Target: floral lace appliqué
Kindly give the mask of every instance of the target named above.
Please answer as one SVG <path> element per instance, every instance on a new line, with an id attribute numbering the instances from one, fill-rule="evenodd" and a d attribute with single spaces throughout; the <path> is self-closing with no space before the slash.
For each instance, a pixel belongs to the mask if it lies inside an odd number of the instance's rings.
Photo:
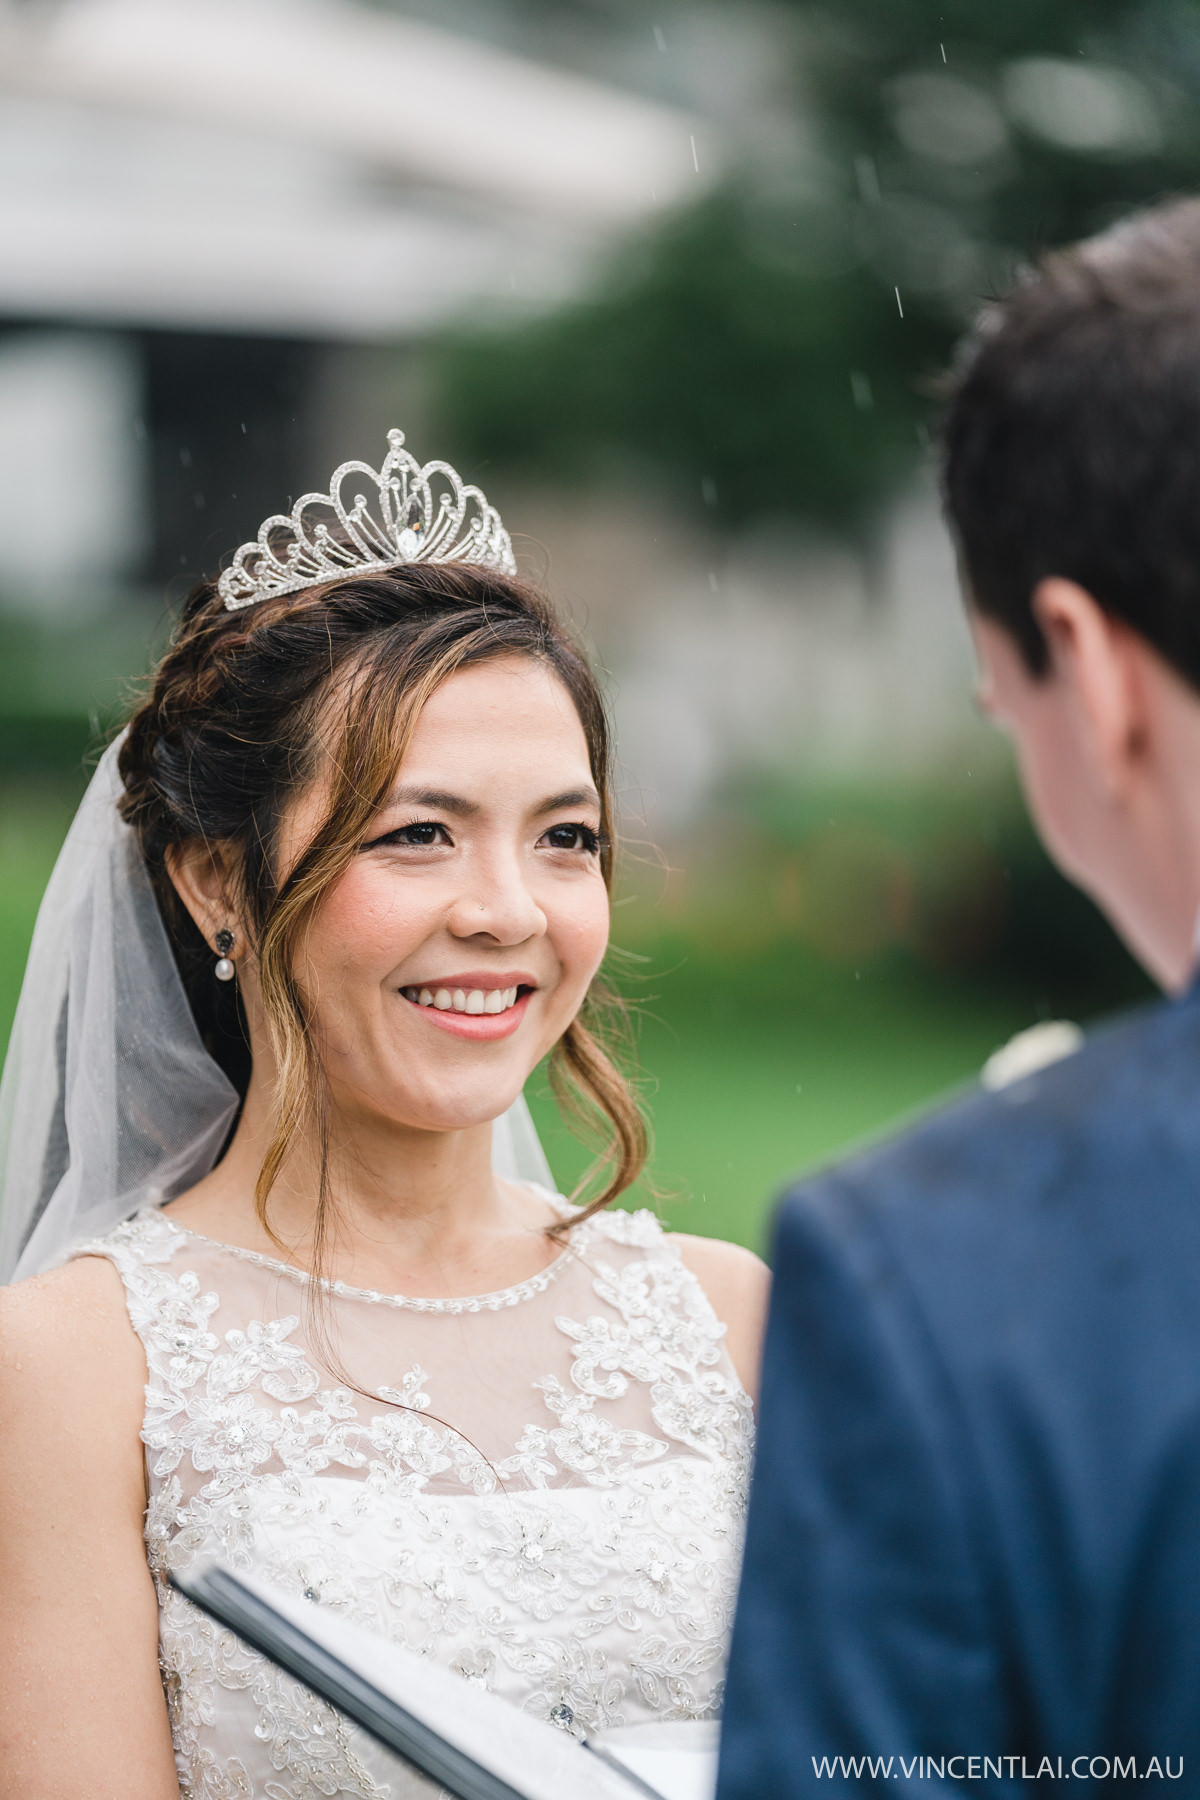
<path id="1" fill-rule="evenodd" d="M 310 1293 L 285 1266 L 202 1239 L 148 1209 L 79 1253 L 106 1255 L 118 1268 L 149 1367 L 143 1432 L 151 1492 L 145 1524 L 148 1559 L 159 1587 L 161 1661 L 184 1800 L 307 1800 L 340 1794 L 375 1800 L 398 1793 L 394 1767 L 345 1721 L 186 1602 L 164 1579 L 199 1555 L 217 1554 L 441 1662 L 540 1716 L 574 1729 L 715 1716 L 734 1595 L 751 1441 L 751 1410 L 724 1351 L 723 1330 L 699 1285 L 651 1214 L 606 1213 L 571 1229 L 568 1252 L 543 1276 L 477 1302 L 426 1303 L 328 1286 L 335 1317 L 388 1373 L 369 1391 L 340 1381 L 311 1349 L 306 1323 Z M 463 1383 L 513 1410 L 506 1450 L 487 1454 L 454 1424 Z"/>

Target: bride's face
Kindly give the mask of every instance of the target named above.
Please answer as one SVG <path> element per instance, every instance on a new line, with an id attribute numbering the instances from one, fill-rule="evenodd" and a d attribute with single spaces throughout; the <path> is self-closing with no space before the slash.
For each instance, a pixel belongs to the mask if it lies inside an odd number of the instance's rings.
<path id="1" fill-rule="evenodd" d="M 577 1013 L 606 948 L 610 909 L 599 857 L 600 810 L 583 729 L 570 696 L 554 673 L 528 657 L 508 656 L 461 670 L 435 691 L 420 715 L 393 790 L 352 864 L 323 901 L 309 933 L 300 977 L 315 1014 L 332 1099 L 340 1112 L 432 1130 L 458 1129 L 494 1119 L 516 1099 L 526 1079 Z M 320 817 L 323 795 L 307 795 L 285 820 L 279 855 L 286 868 Z"/>

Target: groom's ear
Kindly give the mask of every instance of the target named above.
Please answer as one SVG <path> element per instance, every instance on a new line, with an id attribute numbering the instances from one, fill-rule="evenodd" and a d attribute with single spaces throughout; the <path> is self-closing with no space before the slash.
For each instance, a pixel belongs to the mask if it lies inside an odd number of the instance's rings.
<path id="1" fill-rule="evenodd" d="M 1032 610 L 1047 643 L 1050 666 L 1044 679 L 1057 685 L 1059 702 L 1067 708 L 1078 743 L 1098 786 L 1113 800 L 1122 796 L 1143 763 L 1149 737 L 1150 718 L 1143 676 L 1145 646 L 1138 634 L 1105 610 L 1085 588 L 1063 577 L 1047 577 L 1038 583 L 1032 595 Z"/>

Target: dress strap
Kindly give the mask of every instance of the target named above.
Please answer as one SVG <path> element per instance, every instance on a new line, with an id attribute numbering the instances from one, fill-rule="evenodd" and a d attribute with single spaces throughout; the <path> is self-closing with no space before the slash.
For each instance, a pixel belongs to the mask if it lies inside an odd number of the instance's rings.
<path id="1" fill-rule="evenodd" d="M 187 1237 L 157 1206 L 144 1206 L 135 1213 L 102 1236 L 76 1243 L 64 1252 L 59 1260 L 63 1263 L 85 1256 L 101 1256 L 111 1261 L 125 1279 L 140 1267 L 166 1263 L 175 1255 Z"/>
<path id="2" fill-rule="evenodd" d="M 578 1249 L 593 1237 L 636 1249 L 664 1253 L 678 1260 L 679 1250 L 656 1215 L 647 1209 L 629 1211 L 619 1208 L 605 1208 L 583 1220 L 570 1232 L 572 1242 Z"/>

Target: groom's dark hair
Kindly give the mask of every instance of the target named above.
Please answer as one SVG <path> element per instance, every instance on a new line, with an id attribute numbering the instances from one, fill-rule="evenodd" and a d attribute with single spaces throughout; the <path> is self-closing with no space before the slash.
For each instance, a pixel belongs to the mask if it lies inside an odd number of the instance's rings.
<path id="1" fill-rule="evenodd" d="M 1136 215 L 1092 239 L 1045 256 L 1003 300 L 988 307 L 961 348 L 952 371 L 944 431 L 943 493 L 969 596 L 979 610 L 1009 629 L 1034 674 L 1048 668 L 1048 649 L 1032 609 L 1033 590 L 1042 577 L 1063 576 L 1084 586 L 1105 610 L 1125 621 L 1200 690 L 1200 200 L 1183 200 Z"/>

